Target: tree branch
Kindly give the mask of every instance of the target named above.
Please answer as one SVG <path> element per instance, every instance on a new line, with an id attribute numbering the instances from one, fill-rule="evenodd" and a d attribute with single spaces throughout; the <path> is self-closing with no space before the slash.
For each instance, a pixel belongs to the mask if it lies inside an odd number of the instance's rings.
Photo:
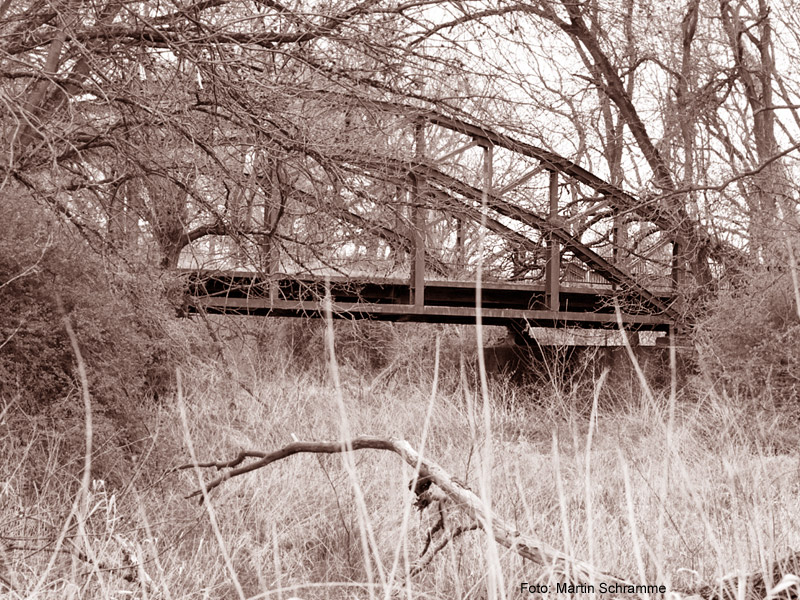
<path id="1" fill-rule="evenodd" d="M 230 461 L 209 462 L 200 464 L 186 464 L 176 467 L 175 470 L 210 468 L 221 470 L 235 467 L 203 485 L 206 491 L 211 491 L 229 479 L 263 468 L 277 461 L 299 453 L 330 454 L 367 449 L 392 451 L 418 472 L 418 481 L 429 480 L 441 489 L 449 501 L 472 521 L 485 531 L 493 533 L 495 541 L 519 555 L 540 565 L 555 569 L 573 581 L 588 584 L 603 582 L 630 585 L 626 580 L 599 570 L 591 565 L 575 559 L 537 539 L 521 533 L 514 527 L 488 509 L 481 498 L 468 488 L 457 482 L 438 464 L 419 455 L 408 442 L 402 439 L 362 436 L 346 441 L 297 441 L 272 452 L 244 451 Z M 187 498 L 203 496 L 203 489 L 190 493 Z M 248 458 L 259 458 L 254 463 L 241 464 Z M 423 486 L 425 494 L 429 486 Z"/>
<path id="2" fill-rule="evenodd" d="M 255 451 L 242 451 L 231 460 L 190 463 L 175 467 L 173 471 L 204 468 L 231 469 L 204 485 L 206 493 L 231 478 L 265 467 L 284 458 L 301 453 L 330 454 L 367 449 L 391 451 L 400 456 L 416 473 L 414 491 L 418 498 L 416 506 L 423 508 L 434 502 L 445 503 L 448 510 L 457 509 L 468 519 L 467 523 L 445 532 L 444 537 L 412 572 L 417 574 L 445 544 L 465 532 L 479 528 L 492 533 L 496 542 L 528 560 L 551 569 L 571 582 L 590 585 L 602 583 L 633 587 L 632 582 L 600 570 L 589 564 L 573 558 L 537 539 L 521 533 L 500 517 L 489 510 L 479 496 L 452 477 L 438 464 L 421 456 L 404 439 L 360 436 L 351 440 L 335 441 L 297 441 L 271 452 Z M 796 585 L 791 577 L 783 577 L 788 573 L 796 573 L 800 568 L 800 551 L 774 562 L 769 575 L 770 582 L 761 570 L 742 576 L 747 598 L 762 598 L 780 594 L 784 598 L 799 598 L 793 590 Z M 741 596 L 740 577 L 729 577 L 712 584 L 701 583 L 692 589 L 672 589 L 682 595 L 690 595 L 703 600 L 734 600 Z M 187 498 L 204 495 L 201 488 L 189 494 Z M 243 465 L 248 458 L 257 458 L 255 462 Z M 432 488 L 433 483 L 440 489 Z"/>

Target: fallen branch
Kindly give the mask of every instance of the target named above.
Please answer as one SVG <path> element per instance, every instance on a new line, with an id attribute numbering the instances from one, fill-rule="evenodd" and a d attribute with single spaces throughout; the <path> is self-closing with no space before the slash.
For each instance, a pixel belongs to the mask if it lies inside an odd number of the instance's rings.
<path id="1" fill-rule="evenodd" d="M 421 561 L 413 568 L 412 573 L 418 573 L 451 541 L 464 533 L 478 528 L 491 532 L 498 543 L 524 558 L 558 573 L 565 580 L 573 583 L 590 585 L 603 583 L 633 586 L 631 582 L 599 570 L 590 564 L 575 559 L 537 539 L 521 533 L 487 508 L 481 499 L 469 488 L 451 476 L 435 462 L 422 457 L 403 439 L 361 436 L 349 441 L 323 442 L 297 441 L 272 452 L 244 451 L 231 460 L 180 465 L 173 470 L 212 468 L 225 472 L 203 485 L 207 493 L 229 479 L 257 470 L 277 461 L 299 453 L 329 454 L 368 449 L 393 451 L 415 470 L 416 476 L 412 488 L 417 497 L 415 504 L 421 511 L 436 502 L 441 510 L 456 508 L 468 522 L 449 529 L 443 521 L 444 514 L 431 531 Z M 800 574 L 800 551 L 774 563 L 771 573 L 766 577 L 760 571 L 743 576 L 745 599 L 767 599 L 796 600 L 800 598 L 800 579 L 794 576 Z M 739 589 L 739 577 L 727 577 L 712 585 L 701 584 L 691 589 L 672 589 L 681 595 L 704 600 L 741 600 Z M 443 530 L 443 537 L 433 545 L 432 534 Z M 190 493 L 187 498 L 203 496 L 203 489 Z M 242 464 L 249 458 L 259 459 L 248 464 Z"/>
<path id="2" fill-rule="evenodd" d="M 473 491 L 457 482 L 437 463 L 421 457 L 407 441 L 401 439 L 361 436 L 349 441 L 323 442 L 298 441 L 272 452 L 244 451 L 232 460 L 180 465 L 176 470 L 202 468 L 231 469 L 205 484 L 206 491 L 210 491 L 232 478 L 257 470 L 277 461 L 299 453 L 323 453 L 328 454 L 367 449 L 393 451 L 418 472 L 419 481 L 429 480 L 438 486 L 450 502 L 481 528 L 492 533 L 496 542 L 534 563 L 560 572 L 571 582 L 583 584 L 616 583 L 631 585 L 628 581 L 601 571 L 585 562 L 577 560 L 537 539 L 521 533 L 500 517 L 488 510 L 483 502 Z M 204 492 L 200 489 L 189 494 L 187 498 L 202 496 Z M 249 458 L 258 458 L 255 462 L 242 465 Z"/>
<path id="3" fill-rule="evenodd" d="M 433 538 L 429 539 L 418 563 L 413 566 L 410 570 L 410 575 L 415 576 L 424 570 L 432 561 L 438 553 L 442 551 L 449 542 L 453 541 L 461 535 L 469 531 L 472 531 L 480 528 L 478 524 L 474 524 L 469 526 L 458 527 L 451 531 L 447 531 L 437 543 L 432 548 L 430 552 L 427 551 Z"/>

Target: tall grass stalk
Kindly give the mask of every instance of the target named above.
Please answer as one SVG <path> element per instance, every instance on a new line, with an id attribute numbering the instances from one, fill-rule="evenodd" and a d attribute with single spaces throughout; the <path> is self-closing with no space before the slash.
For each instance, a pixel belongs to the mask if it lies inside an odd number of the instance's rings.
<path id="1" fill-rule="evenodd" d="M 630 476 L 626 461 L 621 451 L 618 451 L 618 457 L 621 467 L 624 485 L 625 499 L 627 510 L 627 517 L 633 550 L 633 554 L 635 558 L 640 582 L 646 584 L 648 580 L 646 570 L 642 554 L 642 546 L 636 521 L 636 512 L 634 504 Z M 649 599 L 649 595 L 644 595 L 645 598 Z"/>
<path id="2" fill-rule="evenodd" d="M 800 452 L 770 454 L 752 437 L 772 426 L 758 413 L 746 414 L 710 389 L 699 403 L 685 398 L 674 383 L 671 390 L 653 390 L 653 401 L 640 391 L 615 389 L 612 374 L 602 374 L 592 386 L 561 391 L 559 397 L 487 377 L 485 392 L 468 360 L 454 361 L 444 334 L 420 369 L 392 375 L 391 382 L 370 388 L 369 370 L 354 369 L 336 346 L 336 325 L 328 321 L 324 350 L 308 368 L 287 373 L 277 367 L 286 357 L 254 354 L 247 345 L 228 347 L 229 368 L 199 360 L 181 369 L 179 394 L 140 414 L 149 432 L 157 432 L 157 441 L 140 450 L 125 471 L 132 477 L 106 481 L 109 504 L 113 495 L 118 517 L 97 507 L 102 498 L 89 487 L 82 532 L 76 524 L 85 463 L 85 408 L 58 422 L 61 430 L 17 407 L 6 410 L 0 422 L 0 452 L 11 458 L 0 466 L 0 525 L 6 568 L 1 595 L 38 600 L 71 595 L 75 598 L 216 598 L 432 599 L 459 598 L 516 597 L 521 581 L 555 584 L 560 574 L 526 562 L 486 541 L 486 532 L 468 532 L 448 542 L 420 572 L 411 571 L 438 515 L 430 508 L 416 515 L 408 482 L 418 474 L 392 456 L 367 451 L 326 458 L 296 457 L 224 483 L 199 505 L 182 497 L 200 485 L 197 471 L 163 474 L 173 463 L 230 459 L 243 448 L 271 450 L 291 442 L 291 433 L 304 440 L 336 440 L 359 432 L 402 438 L 489 498 L 493 510 L 519 529 L 602 569 L 630 579 L 652 578 L 676 588 L 689 570 L 705 581 L 742 571 L 769 570 L 770 563 L 800 544 Z M 91 466 L 94 478 L 108 477 L 109 429 L 94 406 Z M 123 567 L 121 537 L 136 556 L 136 567 Z M 448 379 L 441 364 L 463 364 L 461 377 Z M 71 545 L 82 548 L 84 561 L 65 551 Z M 249 392 L 229 378 L 244 381 Z"/>
<path id="3" fill-rule="evenodd" d="M 427 441 L 435 402 L 438 390 L 440 355 L 440 340 L 437 336 L 435 351 L 433 380 L 429 400 L 421 433 L 418 447 L 419 459 L 413 473 L 409 486 L 411 490 L 416 489 L 422 459 L 425 455 Z M 390 583 L 395 580 L 401 556 L 401 550 L 404 561 L 404 570 L 406 593 L 409 600 L 413 597 L 411 575 L 410 571 L 411 561 L 408 551 L 407 536 L 412 506 L 411 502 L 405 502 L 399 536 L 399 541 L 396 547 L 389 578 Z M 389 600 L 392 593 L 392 586 L 386 586 L 385 599 Z"/>
<path id="4" fill-rule="evenodd" d="M 374 577 L 372 567 L 374 559 L 381 585 L 385 588 L 389 584 L 380 556 L 360 483 L 358 479 L 354 456 L 350 445 L 349 451 L 340 454 L 344 466 L 349 478 L 355 497 L 363 559 L 366 570 L 370 600 L 374 600 Z M 339 413 L 339 421 L 340 439 L 343 444 L 349 445 L 352 435 L 348 416 L 345 404 L 338 364 L 336 358 L 330 290 L 330 283 L 326 281 L 326 292 L 323 305 L 326 322 L 326 344 L 328 355 L 328 363 L 334 388 L 334 395 Z"/>
<path id="5" fill-rule="evenodd" d="M 206 487 L 204 477 L 198 466 L 198 462 L 188 422 L 184 400 L 181 373 L 179 368 L 176 372 L 177 402 L 184 438 L 202 495 L 202 501 L 208 516 L 209 522 L 217 542 L 221 554 L 230 576 L 231 582 L 240 600 L 245 600 L 245 595 L 236 572 L 233 566 L 229 552 L 219 526 L 215 511 L 212 506 L 211 499 Z"/>
<path id="6" fill-rule="evenodd" d="M 592 472 L 591 473 L 592 442 L 598 420 L 598 405 L 600 394 L 608 376 L 608 369 L 604 369 L 601 374 L 593 389 L 593 398 L 584 453 L 585 458 L 584 477 L 586 512 L 586 533 L 588 549 L 588 559 L 590 564 L 595 564 L 595 535 L 593 522 L 594 518 Z M 595 583 L 593 580 L 590 584 L 594 587 Z M 592 593 L 592 599 L 597 595 Z"/>

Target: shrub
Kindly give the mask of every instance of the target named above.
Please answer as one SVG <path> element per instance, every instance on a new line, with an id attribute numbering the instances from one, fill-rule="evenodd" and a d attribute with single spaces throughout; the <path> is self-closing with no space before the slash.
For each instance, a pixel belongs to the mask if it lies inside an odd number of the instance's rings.
<path id="1" fill-rule="evenodd" d="M 790 273 L 778 271 L 762 270 L 753 274 L 741 285 L 721 290 L 696 328 L 699 373 L 704 387 L 710 387 L 740 401 L 752 402 L 758 408 L 797 411 L 800 407 L 800 324 L 794 304 Z"/>
<path id="2" fill-rule="evenodd" d="M 73 231 L 32 207 L 19 205 L 0 208 L 0 300 L 4 307 L 0 319 L 0 392 L 19 396 L 30 409 L 44 408 L 75 389 L 74 356 L 63 323 L 63 315 L 68 315 L 75 330 L 88 368 L 92 395 L 100 406 L 110 407 L 143 395 L 156 395 L 168 388 L 178 347 L 174 311 L 164 299 L 168 280 L 147 268 L 136 268 L 119 260 L 104 259 Z"/>
<path id="3" fill-rule="evenodd" d="M 334 342 L 337 361 L 341 367 L 368 378 L 379 376 L 384 379 L 401 372 L 414 381 L 427 381 L 431 374 L 435 359 L 436 338 L 440 339 L 440 381 L 450 377 L 457 383 L 462 362 L 472 371 L 476 366 L 477 351 L 474 326 L 461 326 L 420 323 L 398 323 L 363 320 L 334 319 L 333 324 Z M 262 354 L 270 356 L 284 349 L 288 355 L 287 359 L 293 368 L 308 372 L 327 371 L 326 324 L 325 319 L 267 319 L 267 324 L 252 322 L 259 333 L 257 340 Z M 505 334 L 505 328 L 495 327 L 485 334 L 489 345 L 499 335 Z"/>

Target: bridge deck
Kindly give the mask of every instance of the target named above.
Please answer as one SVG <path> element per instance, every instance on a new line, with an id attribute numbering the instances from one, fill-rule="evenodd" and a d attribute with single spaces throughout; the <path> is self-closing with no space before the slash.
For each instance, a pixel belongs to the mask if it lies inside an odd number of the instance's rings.
<path id="1" fill-rule="evenodd" d="M 488 281 L 482 284 L 482 319 L 486 325 L 506 325 L 526 319 L 533 327 L 577 327 L 608 328 L 617 326 L 614 304 L 615 299 L 620 303 L 623 325 L 634 329 L 668 331 L 671 320 L 658 309 L 619 291 L 583 286 L 563 286 L 559 293 L 559 311 L 549 310 L 545 302 L 545 286 L 540 284 Z M 474 324 L 476 320 L 475 298 L 476 286 L 474 281 L 425 281 L 424 304 L 414 304 L 413 287 L 407 280 L 393 279 L 358 280 L 335 277 L 328 279 L 333 313 L 337 318 L 364 318 L 392 321 Z M 189 313 L 204 309 L 207 313 L 295 317 L 322 317 L 324 312 L 323 303 L 326 287 L 325 278 L 300 276 L 269 280 L 252 273 L 191 271 L 186 273 L 189 279 Z M 657 296 L 666 305 L 673 299 L 667 294 Z"/>

